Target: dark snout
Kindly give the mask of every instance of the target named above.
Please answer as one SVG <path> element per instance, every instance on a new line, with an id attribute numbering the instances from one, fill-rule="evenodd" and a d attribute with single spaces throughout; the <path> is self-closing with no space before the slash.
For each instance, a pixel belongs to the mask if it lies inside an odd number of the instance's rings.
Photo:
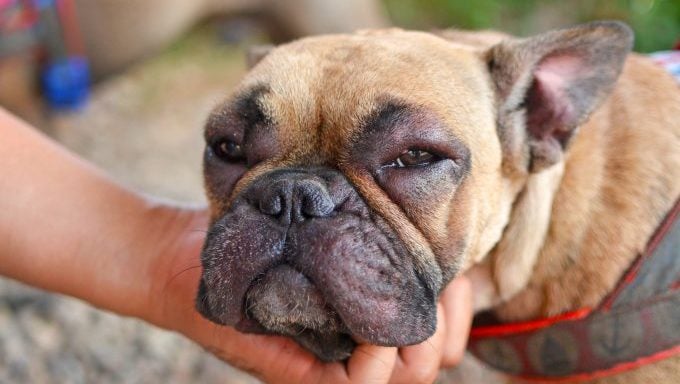
<path id="1" fill-rule="evenodd" d="M 407 345 L 423 341 L 435 331 L 435 298 L 438 287 L 430 287 L 419 273 L 411 256 L 393 230 L 367 206 L 356 191 L 340 172 L 329 168 L 277 170 L 260 177 L 237 198 L 226 213 L 214 223 L 207 238 L 202 257 L 204 270 L 196 306 L 203 315 L 220 324 L 232 325 L 243 331 L 275 333 L 290 336 L 324 360 L 339 360 L 350 356 L 356 338 L 380 345 Z"/>
<path id="2" fill-rule="evenodd" d="M 279 172 L 269 177 L 266 183 L 260 183 L 253 188 L 251 201 L 259 210 L 262 214 L 269 215 L 278 219 L 282 225 L 289 225 L 293 222 L 298 223 L 310 218 L 327 217 L 331 215 L 340 201 L 334 201 L 327 188 L 322 181 L 302 173 L 285 173 Z M 336 196 L 342 198 L 346 196 Z"/>

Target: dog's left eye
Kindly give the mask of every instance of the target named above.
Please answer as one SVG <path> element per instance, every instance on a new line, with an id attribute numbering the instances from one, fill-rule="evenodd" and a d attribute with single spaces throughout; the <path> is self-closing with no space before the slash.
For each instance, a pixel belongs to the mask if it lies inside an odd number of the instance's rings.
<path id="1" fill-rule="evenodd" d="M 421 166 L 428 165 L 437 161 L 441 159 L 441 158 L 433 154 L 426 151 L 415 149 L 410 149 L 404 152 L 393 161 L 385 166 L 389 167 L 402 168 L 408 167 Z"/>
<path id="2" fill-rule="evenodd" d="M 225 139 L 217 142 L 211 147 L 216 156 L 223 160 L 223 161 L 234 162 L 242 161 L 244 158 L 244 154 L 243 149 L 241 145 L 231 140 Z"/>

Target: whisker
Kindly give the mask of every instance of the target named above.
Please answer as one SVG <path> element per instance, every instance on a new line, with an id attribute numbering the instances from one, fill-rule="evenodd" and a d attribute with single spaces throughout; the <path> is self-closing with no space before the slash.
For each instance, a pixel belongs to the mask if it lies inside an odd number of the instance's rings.
<path id="1" fill-rule="evenodd" d="M 203 266 L 199 264 L 200 265 L 193 265 L 181 270 L 171 277 L 166 283 L 164 289 L 168 289 L 166 288 L 178 277 L 182 274 L 186 272 L 197 268 L 201 268 Z"/>
<path id="2" fill-rule="evenodd" d="M 295 336 L 299 336 L 303 334 L 307 329 L 308 328 L 304 325 L 303 324 L 301 328 L 298 333 L 297 331 Z"/>

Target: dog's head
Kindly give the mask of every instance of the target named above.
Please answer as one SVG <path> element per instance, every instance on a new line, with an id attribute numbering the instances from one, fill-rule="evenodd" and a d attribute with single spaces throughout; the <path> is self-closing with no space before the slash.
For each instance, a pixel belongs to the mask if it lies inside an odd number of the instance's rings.
<path id="1" fill-rule="evenodd" d="M 230 99 L 215 109 L 206 126 L 205 179 L 213 220 L 202 255 L 203 271 L 197 302 L 198 310 L 209 319 L 245 331 L 288 335 L 326 361 L 348 357 L 356 341 L 397 347 L 424 341 L 436 328 L 436 300 L 441 289 L 457 272 L 484 258 L 499 240 L 515 199 L 529 175 L 559 162 L 574 130 L 608 92 L 619 72 L 630 45 L 630 31 L 619 23 L 594 23 L 585 26 L 551 32 L 532 39 L 510 39 L 492 46 L 475 46 L 452 42 L 428 33 L 391 30 L 306 38 L 272 50 L 254 67 Z"/>

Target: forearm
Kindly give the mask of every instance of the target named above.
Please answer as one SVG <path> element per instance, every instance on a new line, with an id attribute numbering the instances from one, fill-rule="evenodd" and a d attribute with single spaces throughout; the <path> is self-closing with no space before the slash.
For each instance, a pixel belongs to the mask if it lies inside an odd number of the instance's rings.
<path id="1" fill-rule="evenodd" d="M 153 243 L 173 220 L 172 212 L 156 207 L 150 202 L 113 182 L 96 169 L 53 143 L 42 135 L 0 109 L 0 274 L 16 279 L 35 286 L 81 298 L 94 304 L 123 314 L 136 315 L 145 304 L 150 279 L 146 278 L 151 272 L 148 255 L 164 245 Z"/>

